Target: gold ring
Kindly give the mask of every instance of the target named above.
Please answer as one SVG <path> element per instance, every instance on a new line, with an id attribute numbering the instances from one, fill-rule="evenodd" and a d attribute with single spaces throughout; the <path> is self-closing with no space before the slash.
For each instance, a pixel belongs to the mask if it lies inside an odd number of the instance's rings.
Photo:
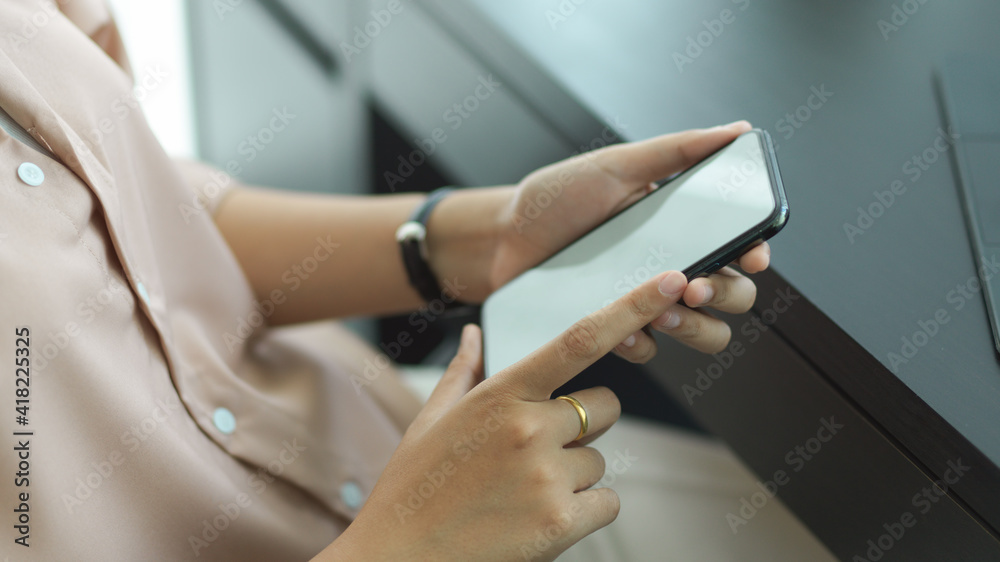
<path id="1" fill-rule="evenodd" d="M 556 397 L 557 400 L 564 400 L 570 403 L 575 409 L 580 419 L 581 429 L 574 441 L 578 440 L 586 434 L 589 428 L 589 421 L 587 413 L 584 407 L 575 397 L 567 395 Z"/>

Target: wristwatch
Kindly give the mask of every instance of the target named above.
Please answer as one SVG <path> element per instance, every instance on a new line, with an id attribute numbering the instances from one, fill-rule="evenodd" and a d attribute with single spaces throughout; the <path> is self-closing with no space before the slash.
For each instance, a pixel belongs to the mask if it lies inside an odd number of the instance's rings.
<path id="1" fill-rule="evenodd" d="M 452 302 L 448 302 L 443 296 L 440 285 L 428 262 L 429 258 L 426 241 L 426 235 L 427 223 L 430 215 L 436 205 L 454 189 L 452 188 L 440 188 L 431 192 L 426 199 L 413 213 L 408 220 L 399 227 L 396 232 L 396 239 L 400 246 L 403 261 L 410 283 L 426 302 L 438 300 L 451 307 L 462 304 L 456 300 L 459 295 L 452 295 Z"/>

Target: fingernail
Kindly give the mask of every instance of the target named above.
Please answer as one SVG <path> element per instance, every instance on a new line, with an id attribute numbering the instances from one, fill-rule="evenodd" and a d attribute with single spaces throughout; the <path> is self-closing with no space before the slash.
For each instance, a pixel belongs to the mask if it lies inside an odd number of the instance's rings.
<path id="1" fill-rule="evenodd" d="M 676 296 L 683 288 L 686 281 L 682 273 L 676 272 L 670 272 L 659 284 L 658 288 L 660 293 L 665 296 Z"/>
<path id="2" fill-rule="evenodd" d="M 663 329 L 673 329 L 679 326 L 681 319 L 679 313 L 669 311 L 665 313 L 666 318 L 662 325 Z"/>
<path id="3" fill-rule="evenodd" d="M 630 348 L 634 346 L 636 342 L 636 338 L 634 334 L 632 335 L 631 335 L 623 341 L 624 346 L 628 347 Z"/>
<path id="4" fill-rule="evenodd" d="M 734 124 L 738 122 L 738 121 L 727 124 L 721 125 L 717 125 L 708 129 L 711 131 L 715 131 L 722 130 L 734 125 Z"/>
<path id="5" fill-rule="evenodd" d="M 739 120 L 723 125 L 719 125 L 709 130 L 713 131 L 718 130 L 722 130 L 736 127 L 738 125 L 745 122 L 745 120 Z"/>
<path id="6" fill-rule="evenodd" d="M 714 289 L 709 285 L 705 285 L 704 296 L 700 304 L 703 305 L 709 303 L 714 296 Z"/>

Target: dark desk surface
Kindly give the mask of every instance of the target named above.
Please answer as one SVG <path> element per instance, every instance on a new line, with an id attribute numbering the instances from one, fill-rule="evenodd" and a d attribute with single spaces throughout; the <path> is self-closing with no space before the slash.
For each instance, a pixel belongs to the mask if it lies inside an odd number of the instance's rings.
<path id="1" fill-rule="evenodd" d="M 976 270 L 962 216 L 951 150 L 938 154 L 932 147 L 946 126 L 936 93 L 935 68 L 951 52 L 1000 52 L 1000 3 L 989 0 L 924 3 L 904 21 L 889 2 L 750 0 L 584 2 L 562 20 L 551 15 L 572 2 L 524 0 L 433 1 L 426 4 L 456 37 L 499 72 L 574 145 L 586 144 L 600 129 L 593 124 L 619 122 L 622 137 L 632 139 L 745 118 L 770 131 L 779 145 L 778 156 L 791 207 L 790 224 L 773 243 L 775 270 L 869 354 L 852 374 L 850 364 L 840 364 L 843 380 L 834 380 L 873 420 L 884 425 L 917 460 L 939 474 L 948 458 L 972 459 L 979 470 L 977 498 L 964 498 L 983 512 L 987 503 L 1000 507 L 1000 369 L 981 293 L 964 297 L 955 289 L 975 278 Z M 859 207 L 868 208 L 897 181 L 898 194 L 884 212 L 849 238 L 844 225 L 859 226 Z M 903 356 L 904 341 L 936 318 L 946 320 L 905 363 L 894 364 L 891 352 Z M 729 9 L 717 37 L 702 22 L 719 19 Z M 912 159 L 926 153 L 935 162 L 920 169 Z M 825 102 L 812 95 L 820 89 L 832 93 Z M 685 52 L 700 36 L 706 47 Z M 837 342 L 830 342 L 829 356 L 838 355 Z M 786 116 L 799 111 L 794 124 Z M 988 518 L 998 526 L 995 510 Z"/>

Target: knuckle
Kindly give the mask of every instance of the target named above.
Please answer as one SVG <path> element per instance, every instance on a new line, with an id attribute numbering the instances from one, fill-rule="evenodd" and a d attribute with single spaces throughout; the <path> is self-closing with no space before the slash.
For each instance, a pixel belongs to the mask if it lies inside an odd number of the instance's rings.
<path id="1" fill-rule="evenodd" d="M 541 513 L 538 522 L 539 527 L 547 534 L 557 537 L 563 536 L 575 526 L 576 522 L 570 510 L 557 501 L 551 501 Z"/>
<path id="2" fill-rule="evenodd" d="M 562 347 L 570 358 L 586 359 L 599 353 L 600 349 L 600 340 L 599 331 L 594 321 L 588 317 L 579 321 L 565 332 L 562 339 Z"/>
<path id="3" fill-rule="evenodd" d="M 719 337 L 715 338 L 707 344 L 707 351 L 713 354 L 722 352 L 728 345 L 731 338 L 731 331 L 728 325 L 723 323 L 720 329 L 721 330 Z"/>
<path id="4" fill-rule="evenodd" d="M 641 292 L 637 291 L 633 291 L 629 298 L 627 298 L 625 304 L 629 313 L 633 316 L 641 319 L 648 318 L 656 314 L 656 310 L 653 304 L 647 296 Z"/>
<path id="5" fill-rule="evenodd" d="M 620 419 L 622 412 L 622 406 L 620 401 L 616 395 L 612 395 L 611 410 L 611 415 L 610 419 L 612 424 L 616 422 Z"/>
<path id="6" fill-rule="evenodd" d="M 609 489 L 607 507 L 608 511 L 607 515 L 609 520 L 613 522 L 619 516 L 621 508 L 621 501 L 616 491 Z"/>
<path id="7" fill-rule="evenodd" d="M 620 400 L 613 390 L 605 386 L 600 386 L 598 387 L 594 387 L 594 390 L 601 393 L 600 399 L 606 403 L 605 407 L 607 407 L 614 415 L 613 419 L 617 420 L 621 412 L 621 404 Z"/>
<path id="8" fill-rule="evenodd" d="M 748 311 L 752 306 L 756 298 L 756 286 L 750 279 L 741 276 L 730 279 L 725 283 L 720 283 L 720 286 L 725 285 L 724 293 L 718 303 L 727 305 L 727 309 L 737 313 L 742 313 Z"/>
<path id="9" fill-rule="evenodd" d="M 747 291 L 747 295 L 746 299 L 745 304 L 742 308 L 741 312 L 746 312 L 750 310 L 754 304 L 756 300 L 757 292 L 757 285 L 747 278 L 746 283 L 748 286 Z"/>
<path id="10" fill-rule="evenodd" d="M 593 472 L 597 477 L 599 479 L 605 474 L 607 467 L 605 458 L 598 450 L 588 447 L 588 451 L 591 456 L 593 464 Z"/>
<path id="11" fill-rule="evenodd" d="M 543 426 L 537 422 L 522 419 L 511 422 L 509 438 L 513 447 L 517 450 L 522 450 L 530 448 L 539 441 L 545 430 Z"/>
<path id="12" fill-rule="evenodd" d="M 671 331 L 678 337 L 685 340 L 692 340 L 700 338 L 704 331 L 704 327 L 701 321 L 693 314 L 681 314 L 679 325 Z"/>
<path id="13" fill-rule="evenodd" d="M 595 506 L 598 511 L 597 516 L 603 521 L 610 523 L 617 519 L 621 509 L 621 501 L 616 491 L 610 488 L 599 488 L 599 505 Z"/>
<path id="14" fill-rule="evenodd" d="M 635 364 L 644 364 L 642 355 L 635 352 L 630 352 L 622 354 L 621 353 L 621 357 L 630 363 Z"/>
<path id="15" fill-rule="evenodd" d="M 633 349 L 616 350 L 617 354 L 628 362 L 636 364 L 643 364 L 647 362 L 652 358 L 652 354 L 647 350 L 640 350 L 632 348 Z"/>
<path id="16" fill-rule="evenodd" d="M 630 363 L 638 365 L 645 365 L 651 359 L 643 355 L 636 355 L 634 354 L 624 358 Z"/>
<path id="17" fill-rule="evenodd" d="M 730 301 L 733 295 L 732 284 L 728 278 L 721 278 L 720 274 L 713 277 L 712 287 L 715 293 L 713 298 L 713 302 L 718 303 L 725 303 Z"/>
<path id="18" fill-rule="evenodd" d="M 528 478 L 534 484 L 544 489 L 548 488 L 559 483 L 561 479 L 561 474 L 557 467 L 553 464 L 544 462 L 536 465 L 530 470 Z"/>
<path id="19" fill-rule="evenodd" d="M 655 357 L 656 353 L 656 349 L 655 345 L 649 345 L 640 353 L 631 359 L 632 362 L 638 364 L 646 364 Z"/>
<path id="20" fill-rule="evenodd" d="M 652 324 L 654 328 L 665 333 L 672 334 L 676 333 L 680 326 L 671 327 L 667 327 L 667 323 L 676 316 L 682 325 L 683 323 L 683 315 L 680 315 L 675 309 L 670 309 L 667 313 L 656 319 L 654 323 Z"/>

